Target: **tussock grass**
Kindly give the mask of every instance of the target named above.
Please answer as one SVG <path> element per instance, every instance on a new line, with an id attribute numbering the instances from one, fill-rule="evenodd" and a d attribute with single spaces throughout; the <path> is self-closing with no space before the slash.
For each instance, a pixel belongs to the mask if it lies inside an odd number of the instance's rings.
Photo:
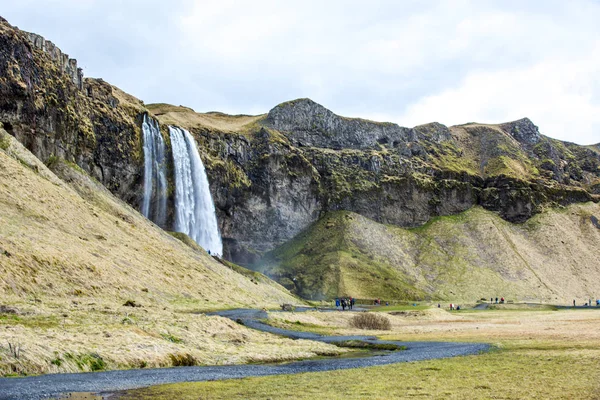
<path id="1" fill-rule="evenodd" d="M 352 317 L 349 322 L 351 326 L 359 329 L 372 330 L 391 330 L 391 323 L 389 319 L 385 316 L 379 314 L 373 313 L 361 313 Z"/>

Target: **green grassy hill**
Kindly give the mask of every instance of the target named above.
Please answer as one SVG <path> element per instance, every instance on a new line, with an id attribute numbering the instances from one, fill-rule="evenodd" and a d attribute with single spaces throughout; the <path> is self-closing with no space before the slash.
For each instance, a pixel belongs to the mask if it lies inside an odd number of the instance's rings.
<path id="1" fill-rule="evenodd" d="M 471 301 L 498 296 L 516 300 L 568 301 L 573 298 L 587 299 L 600 294 L 598 286 L 600 255 L 595 249 L 600 248 L 600 231 L 593 222 L 593 216 L 600 217 L 600 206 L 592 202 L 560 209 L 549 209 L 523 224 L 513 224 L 502 219 L 495 213 L 476 207 L 457 215 L 435 218 L 422 227 L 407 229 L 378 223 L 357 214 L 343 211 L 329 213 L 289 242 L 266 255 L 259 268 L 302 296 L 309 298 L 331 298 L 337 296 L 353 296 L 359 298 L 412 299 L 451 299 Z"/>

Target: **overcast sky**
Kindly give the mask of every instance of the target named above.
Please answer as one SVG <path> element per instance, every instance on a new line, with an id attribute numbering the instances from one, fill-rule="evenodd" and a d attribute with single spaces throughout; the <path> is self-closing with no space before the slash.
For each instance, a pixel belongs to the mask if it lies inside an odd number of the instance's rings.
<path id="1" fill-rule="evenodd" d="M 398 1 L 254 0 L 250 1 L 150 0 L 0 0 L 0 12 L 12 25 L 41 34 L 77 59 L 86 76 L 100 77 L 148 103 L 163 102 L 188 106 L 200 111 L 259 114 L 286 100 L 309 97 L 339 114 L 395 122 L 406 127 L 434 121 L 450 125 L 474 121 L 496 124 L 529 116 L 545 135 L 582 144 L 600 143 L 600 0 L 483 1 Z"/>

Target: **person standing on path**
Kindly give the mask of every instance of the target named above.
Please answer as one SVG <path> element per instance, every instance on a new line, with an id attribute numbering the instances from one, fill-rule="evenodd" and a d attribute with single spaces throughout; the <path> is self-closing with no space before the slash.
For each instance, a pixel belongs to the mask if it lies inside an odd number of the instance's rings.
<path id="1" fill-rule="evenodd" d="M 340 299 L 338 298 L 335 299 L 335 304 L 336 308 L 338 308 L 339 310 L 340 304 Z"/>
<path id="2" fill-rule="evenodd" d="M 573 303 L 573 307 L 577 306 L 576 305 L 576 302 L 574 298 Z"/>
<path id="3" fill-rule="evenodd" d="M 342 298 L 341 301 L 342 310 L 345 311 L 346 306 L 346 302 L 344 298 Z"/>

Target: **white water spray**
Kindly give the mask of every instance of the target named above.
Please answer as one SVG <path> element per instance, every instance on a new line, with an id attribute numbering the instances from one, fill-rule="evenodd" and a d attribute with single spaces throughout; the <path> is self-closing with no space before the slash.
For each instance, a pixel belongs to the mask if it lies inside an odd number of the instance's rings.
<path id="1" fill-rule="evenodd" d="M 177 127 L 169 126 L 174 165 L 176 191 L 175 196 L 175 230 L 185 233 L 206 250 L 212 254 L 221 256 L 223 251 L 221 238 L 219 233 L 213 200 L 209 188 L 209 184 L 205 169 L 199 155 L 195 141 L 187 130 Z"/>
<path id="2" fill-rule="evenodd" d="M 143 215 L 150 219 L 158 225 L 164 227 L 166 222 L 167 186 L 165 159 L 165 144 L 156 121 L 144 114 L 142 128 L 144 142 L 143 147 L 145 164 L 144 169 L 144 192 L 141 210 Z"/>

